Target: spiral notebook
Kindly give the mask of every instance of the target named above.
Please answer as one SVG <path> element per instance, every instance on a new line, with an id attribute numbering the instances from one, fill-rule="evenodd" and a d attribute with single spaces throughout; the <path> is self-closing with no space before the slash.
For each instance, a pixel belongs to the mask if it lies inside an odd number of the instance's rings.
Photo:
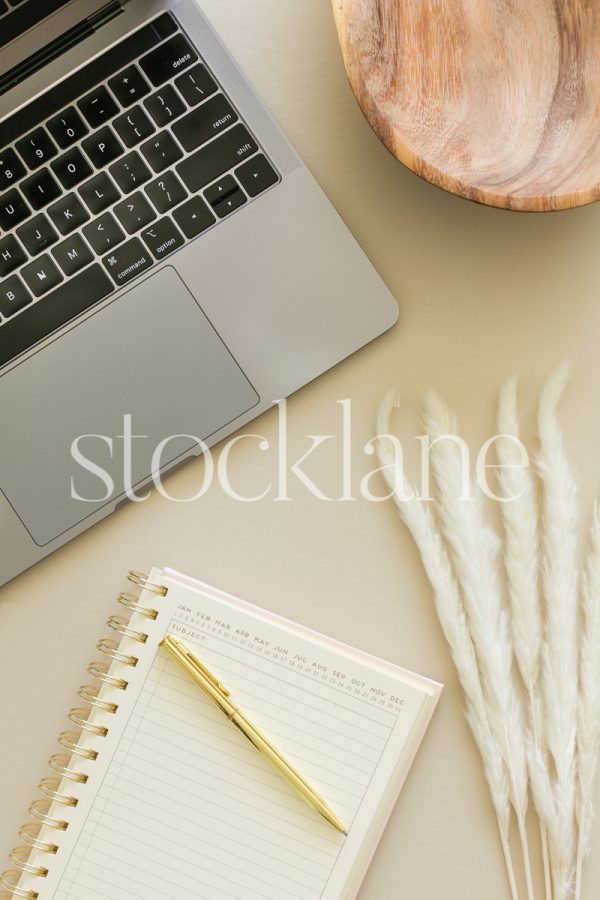
<path id="1" fill-rule="evenodd" d="M 142 590 L 118 596 L 130 617 L 112 616 L 108 623 L 117 637 L 102 640 L 98 646 L 107 660 L 88 667 L 95 682 L 78 690 L 85 707 L 71 710 L 72 729 L 60 734 L 61 751 L 50 759 L 52 774 L 41 782 L 42 797 L 29 807 L 33 821 L 20 829 L 22 845 L 10 854 L 15 868 L 2 876 L 2 885 L 17 896 L 42 900 L 188 900 L 350 900 L 355 897 L 440 695 L 441 685 L 351 648 L 168 569 L 154 569 L 148 577 L 131 571 L 129 578 Z M 179 637 L 230 690 L 236 701 L 343 821 L 349 834 L 343 836 L 307 805 L 158 644 L 168 633 Z"/>

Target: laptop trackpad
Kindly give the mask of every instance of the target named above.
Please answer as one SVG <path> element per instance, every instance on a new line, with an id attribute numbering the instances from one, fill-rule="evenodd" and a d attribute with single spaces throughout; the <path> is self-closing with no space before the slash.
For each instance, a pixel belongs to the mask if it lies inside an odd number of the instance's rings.
<path id="1" fill-rule="evenodd" d="M 158 446 L 163 442 L 161 465 L 170 464 L 254 406 L 259 397 L 175 270 L 167 266 L 68 332 L 0 379 L 0 420 L 3 424 L 0 445 L 0 487 L 38 546 L 43 546 L 121 497 L 128 483 L 137 484 L 150 477 Z M 137 437 L 127 440 L 128 426 Z M 131 449 L 131 467 L 128 461 L 128 444 Z"/>

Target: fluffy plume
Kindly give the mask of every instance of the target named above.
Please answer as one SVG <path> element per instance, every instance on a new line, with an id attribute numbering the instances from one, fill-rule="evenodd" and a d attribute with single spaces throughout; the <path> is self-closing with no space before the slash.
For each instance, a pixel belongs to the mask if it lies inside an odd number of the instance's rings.
<path id="1" fill-rule="evenodd" d="M 588 551 L 583 578 L 582 597 L 583 615 L 580 667 L 580 692 L 578 734 L 578 785 L 577 814 L 579 829 L 579 841 L 577 861 L 577 884 L 576 897 L 580 896 L 583 861 L 590 853 L 591 832 L 593 817 L 593 792 L 600 746 L 600 509 L 598 499 L 594 506 Z"/>
<path id="2" fill-rule="evenodd" d="M 433 589 L 437 614 L 451 653 L 465 697 L 466 716 L 483 761 L 486 778 L 497 817 L 511 891 L 513 898 L 518 896 L 509 845 L 509 825 L 510 819 L 509 786 L 503 755 L 497 738 L 490 726 L 476 657 L 454 571 L 433 516 L 406 478 L 396 456 L 396 442 L 390 435 L 391 413 L 397 404 L 393 390 L 384 399 L 379 410 L 377 448 L 385 479 L 391 490 L 401 518 L 410 531 L 420 552 L 425 570 Z"/>
<path id="3" fill-rule="evenodd" d="M 431 441 L 431 457 L 438 493 L 441 525 L 446 541 L 452 552 L 454 564 L 462 590 L 467 618 L 481 675 L 484 695 L 487 701 L 489 722 L 503 753 L 509 777 L 511 800 L 516 813 L 527 877 L 529 898 L 534 897 L 525 821 L 528 803 L 528 775 L 525 749 L 527 740 L 522 705 L 513 670 L 513 653 L 507 614 L 503 604 L 502 591 L 499 579 L 499 541 L 488 525 L 478 488 L 467 480 L 468 472 L 455 441 L 456 423 L 445 404 L 431 392 L 423 403 L 424 424 Z M 466 499 L 468 489 L 473 491 L 474 499 Z"/>
<path id="4" fill-rule="evenodd" d="M 555 900 L 567 900 L 572 894 L 575 869 L 576 841 L 575 803 L 576 797 L 576 754 L 578 694 L 578 603 L 576 558 L 577 510 L 577 491 L 572 471 L 564 451 L 557 419 L 557 407 L 566 385 L 569 368 L 564 364 L 548 381 L 542 392 L 539 409 L 540 448 L 538 466 L 543 485 L 543 586 L 545 601 L 546 621 L 542 671 L 542 687 L 544 707 L 544 738 L 555 775 L 554 786 L 555 815 L 550 822 L 545 822 L 550 840 Z"/>

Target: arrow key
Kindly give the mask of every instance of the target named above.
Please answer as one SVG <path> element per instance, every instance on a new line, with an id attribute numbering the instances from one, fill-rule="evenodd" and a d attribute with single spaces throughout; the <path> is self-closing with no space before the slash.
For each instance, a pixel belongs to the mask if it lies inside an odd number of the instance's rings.
<path id="1" fill-rule="evenodd" d="M 205 198 L 219 217 L 223 218 L 231 213 L 246 203 L 246 197 L 233 177 L 229 175 L 223 178 L 205 191 Z"/>
<path id="2" fill-rule="evenodd" d="M 258 155 L 237 169 L 235 173 L 248 195 L 253 198 L 275 184 L 279 181 L 279 177 L 264 155 Z"/>
<path id="3" fill-rule="evenodd" d="M 204 202 L 201 197 L 195 196 L 174 211 L 173 216 L 175 220 L 187 238 L 190 239 L 195 237 L 212 225 L 217 221 Z"/>

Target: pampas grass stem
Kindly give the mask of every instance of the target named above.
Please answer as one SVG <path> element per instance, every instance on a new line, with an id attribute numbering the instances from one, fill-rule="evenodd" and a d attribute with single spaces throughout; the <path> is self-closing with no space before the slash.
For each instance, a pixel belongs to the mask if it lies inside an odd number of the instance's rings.
<path id="1" fill-rule="evenodd" d="M 581 897 L 583 864 L 590 851 L 591 835 L 593 816 L 593 794 L 600 743 L 600 507 L 597 499 L 594 508 L 587 555 L 583 576 L 582 595 L 582 609 L 583 613 L 580 670 L 580 681 L 581 687 L 578 716 L 578 791 L 577 802 L 578 838 L 576 880 L 576 899 Z"/>
<path id="2" fill-rule="evenodd" d="M 403 522 L 408 528 L 420 552 L 425 570 L 433 589 L 437 614 L 451 653 L 465 697 L 466 716 L 483 761 L 485 774 L 496 815 L 512 900 L 520 900 L 512 859 L 509 836 L 510 816 L 509 788 L 505 763 L 497 738 L 490 725 L 477 661 L 456 578 L 449 558 L 434 519 L 404 475 L 396 457 L 394 441 L 390 434 L 390 422 L 393 409 L 399 405 L 392 390 L 384 399 L 379 410 L 377 451 L 383 467 L 383 473 Z"/>
<path id="3" fill-rule="evenodd" d="M 574 477 L 564 451 L 557 419 L 557 407 L 566 385 L 569 368 L 564 364 L 548 381 L 542 392 L 539 409 L 540 449 L 538 467 L 543 486 L 543 583 L 546 612 L 546 622 L 541 682 L 544 704 L 545 746 L 552 761 L 555 815 L 550 823 L 546 822 L 551 849 L 552 870 L 555 900 L 568 900 L 572 893 L 576 864 L 576 759 L 578 688 L 578 607 L 576 558 L 577 494 Z"/>
<path id="4" fill-rule="evenodd" d="M 442 531 L 452 554 L 464 598 L 465 608 L 482 679 L 483 692 L 488 705 L 490 724 L 502 749 L 509 777 L 511 799 L 516 815 L 525 869 L 528 898 L 533 900 L 534 894 L 526 825 L 528 798 L 528 781 L 525 751 L 526 735 L 522 705 L 513 672 L 513 653 L 506 612 L 503 607 L 502 592 L 498 576 L 499 541 L 487 524 L 479 494 L 473 499 L 465 499 L 463 495 L 466 488 L 463 467 L 453 438 L 456 434 L 456 424 L 448 409 L 433 392 L 424 399 L 423 410 L 425 426 L 431 440 L 431 457 L 438 493 Z"/>
<path id="5" fill-rule="evenodd" d="M 541 712 L 538 692 L 541 667 L 543 632 L 539 587 L 539 526 L 537 500 L 534 476 L 527 462 L 523 459 L 517 403 L 517 378 L 513 377 L 503 385 L 500 395 L 497 424 L 498 436 L 497 446 L 498 478 L 501 502 L 500 506 L 505 538 L 504 557 L 511 616 L 511 633 L 515 656 L 527 696 L 532 735 L 530 751 L 538 757 L 541 753 L 540 735 L 541 723 Z M 540 828 L 546 900 L 552 900 L 552 888 L 546 827 L 540 818 Z M 545 791 L 549 790 L 549 780 L 545 779 Z"/>

